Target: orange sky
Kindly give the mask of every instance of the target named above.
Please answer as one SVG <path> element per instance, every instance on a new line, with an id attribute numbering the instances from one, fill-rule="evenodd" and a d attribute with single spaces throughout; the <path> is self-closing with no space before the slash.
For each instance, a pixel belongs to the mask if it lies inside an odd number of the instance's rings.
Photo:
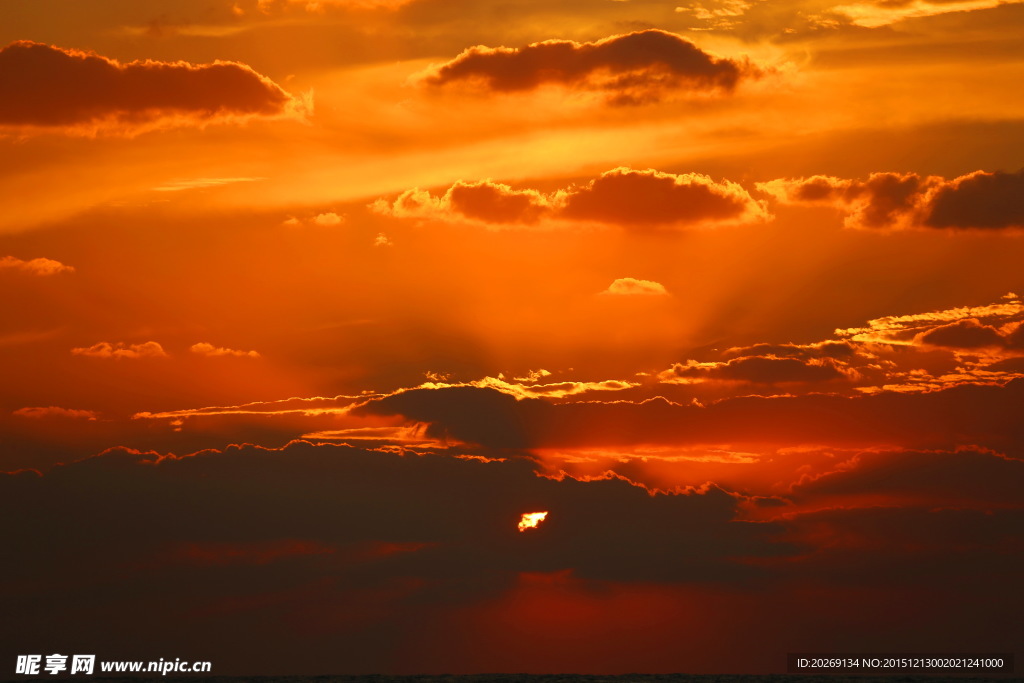
<path id="1" fill-rule="evenodd" d="M 0 519 L 16 551 L 0 582 L 19 629 L 4 636 L 6 655 L 95 650 L 101 658 L 208 657 L 220 673 L 643 672 L 782 673 L 787 652 L 1005 652 L 1021 641 L 1019 592 L 1024 472 L 1024 192 L 1023 3 L 1009 0 L 693 0 L 323 0 L 5 1 L 0 8 L 0 390 Z M 537 528 L 515 533 L 523 513 L 549 511 Z M 90 626 L 116 614 L 122 625 L 101 636 Z M 241 632 L 252 648 L 225 641 L 222 632 Z"/>

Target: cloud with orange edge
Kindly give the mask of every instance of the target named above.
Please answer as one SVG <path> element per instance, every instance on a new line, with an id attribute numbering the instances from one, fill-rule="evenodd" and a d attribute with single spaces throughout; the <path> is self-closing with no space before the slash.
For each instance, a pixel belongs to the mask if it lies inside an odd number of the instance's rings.
<path id="1" fill-rule="evenodd" d="M 372 204 L 371 208 L 378 213 L 398 217 L 439 218 L 461 218 L 493 225 L 528 225 L 537 223 L 541 217 L 551 215 L 555 212 L 558 199 L 557 195 L 547 195 L 532 189 L 517 190 L 505 184 L 486 179 L 472 182 L 458 180 L 441 195 L 434 195 L 429 192 L 415 188 L 403 192 L 392 202 L 381 199 Z"/>
<path id="2" fill-rule="evenodd" d="M 611 104 L 640 104 L 659 101 L 673 95 L 714 95 L 732 92 L 741 80 L 759 78 L 766 71 L 745 58 L 737 59 L 714 56 L 681 36 L 657 29 L 649 29 L 609 37 L 591 42 L 578 42 L 570 40 L 546 40 L 517 48 L 476 46 L 469 48 L 450 61 L 431 67 L 415 77 L 420 84 L 431 87 L 471 84 L 483 91 L 507 93 L 531 91 L 546 85 L 555 85 L 579 91 L 604 93 Z"/>
<path id="3" fill-rule="evenodd" d="M 659 374 L 659 379 L 667 383 L 716 380 L 771 385 L 779 384 L 829 382 L 839 380 L 848 380 L 856 377 L 856 372 L 838 362 L 828 358 L 806 360 L 792 357 L 756 356 L 737 357 L 724 362 L 703 362 L 692 361 L 674 365 L 668 370 Z"/>
<path id="4" fill-rule="evenodd" d="M 381 199 L 370 205 L 376 212 L 393 216 L 448 220 L 457 219 L 494 226 L 535 224 L 544 219 L 573 223 L 598 223 L 644 229 L 755 222 L 771 218 L 764 203 L 755 199 L 739 184 L 728 180 L 716 181 L 706 175 L 693 173 L 677 174 L 617 167 L 585 183 L 547 193 L 532 189 L 517 189 L 488 179 L 474 182 L 458 181 L 438 196 L 417 188 L 404 192 L 391 202 Z"/>
<path id="5" fill-rule="evenodd" d="M 815 176 L 797 179 L 779 179 L 757 184 L 757 188 L 784 204 L 833 206 L 846 212 L 845 225 L 851 228 L 873 228 L 896 229 L 906 228 L 957 229 L 1024 229 L 1024 169 L 1016 172 L 996 172 L 977 171 L 949 180 L 936 176 L 921 176 L 915 173 L 873 172 L 867 180 L 845 179 L 828 176 Z"/>
<path id="6" fill-rule="evenodd" d="M 766 220 L 769 216 L 763 204 L 753 199 L 745 189 L 737 183 L 726 180 L 716 182 L 706 175 L 694 173 L 679 174 L 665 173 L 650 169 L 641 171 L 620 167 L 604 173 L 585 185 L 567 192 L 562 215 L 570 220 L 589 221 L 644 227 Z"/>
<path id="7" fill-rule="evenodd" d="M 344 221 L 344 217 L 332 212 L 319 214 L 312 219 L 313 223 L 319 226 L 326 227 L 332 227 L 340 225 Z"/>
<path id="8" fill-rule="evenodd" d="M 377 10 L 394 11 L 416 0 L 256 0 L 256 9 L 261 12 L 267 14 L 277 13 L 294 9 L 300 9 L 309 13 L 324 13 L 330 10 L 344 10 L 367 11 Z M 246 10 L 242 4 L 236 2 L 234 6 L 236 14 L 244 14 Z"/>
<path id="9" fill-rule="evenodd" d="M 966 306 L 914 314 L 886 316 L 870 320 L 863 327 L 843 328 L 834 331 L 837 336 L 846 338 L 853 342 L 869 342 L 902 345 L 910 345 L 918 335 L 942 326 L 959 323 L 968 319 L 975 319 L 979 324 L 1003 327 L 1024 321 L 1024 302 L 1015 294 L 1010 293 L 999 302 L 980 306 Z"/>
<path id="10" fill-rule="evenodd" d="M 954 12 L 965 12 L 991 9 L 1006 4 L 1017 4 L 1022 0 L 876 0 L 872 2 L 857 2 L 833 7 L 830 11 L 845 17 L 854 25 L 869 28 L 883 27 L 903 20 L 927 17 Z"/>
<path id="11" fill-rule="evenodd" d="M 0 50 L 0 128 L 10 128 L 25 132 L 51 131 L 92 134 L 100 131 L 127 134 L 158 128 L 242 120 L 254 117 L 303 117 L 311 104 L 292 95 L 245 64 L 223 61 L 205 64 L 140 60 L 125 63 L 87 51 L 68 49 L 30 41 L 16 41 Z"/>
<path id="12" fill-rule="evenodd" d="M 135 344 L 100 342 L 89 347 L 77 347 L 70 350 L 73 355 L 97 358 L 122 358 L 131 359 L 168 357 L 167 353 L 160 344 L 154 341 L 150 341 L 139 344 Z"/>
<path id="13" fill-rule="evenodd" d="M 190 352 L 200 355 L 211 357 L 229 357 L 252 358 L 261 358 L 260 354 L 255 350 L 245 351 L 222 347 L 218 347 L 206 342 L 199 342 L 190 347 Z"/>
<path id="14" fill-rule="evenodd" d="M 627 277 L 614 280 L 608 288 L 601 294 L 620 296 L 664 296 L 669 294 L 664 286 L 658 282 Z"/>
<path id="15" fill-rule="evenodd" d="M 0 270 L 13 270 L 41 276 L 47 276 L 62 273 L 67 273 L 74 272 L 74 268 L 52 259 L 46 258 L 36 258 L 24 260 L 11 256 L 0 257 Z"/>
<path id="16" fill-rule="evenodd" d="M 54 406 L 48 406 L 46 407 L 26 407 L 13 411 L 14 415 L 21 417 L 33 419 L 39 419 L 53 417 L 61 418 L 82 419 L 93 421 L 97 419 L 98 415 L 95 411 L 79 409 L 71 409 Z"/>

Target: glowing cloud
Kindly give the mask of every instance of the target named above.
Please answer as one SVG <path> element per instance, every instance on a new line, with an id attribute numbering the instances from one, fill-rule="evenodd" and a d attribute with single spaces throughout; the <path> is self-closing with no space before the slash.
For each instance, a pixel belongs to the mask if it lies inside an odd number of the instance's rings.
<path id="1" fill-rule="evenodd" d="M 266 180 L 264 177 L 230 177 L 226 178 L 199 178 L 170 182 L 153 188 L 154 191 L 167 192 L 173 192 L 194 189 L 202 189 L 227 185 L 236 183 L 251 182 Z"/>
<path id="2" fill-rule="evenodd" d="M 94 421 L 97 419 L 97 413 L 93 411 L 80 409 L 71 409 L 54 406 L 46 407 L 26 407 L 13 411 L 14 415 L 21 417 L 33 419 L 39 419 L 51 417 L 79 419 L 83 419 Z"/>
<path id="3" fill-rule="evenodd" d="M 260 354 L 254 350 L 248 351 L 237 350 L 228 348 L 216 347 L 211 344 L 205 342 L 201 342 L 191 345 L 190 351 L 197 354 L 211 357 L 226 356 L 255 358 L 259 358 Z"/>
<path id="4" fill-rule="evenodd" d="M 294 8 L 300 8 L 306 12 L 313 13 L 323 13 L 331 9 L 348 10 L 383 10 L 394 11 L 415 0 L 257 0 L 256 4 L 259 11 L 268 14 Z M 236 3 L 236 11 L 240 14 L 244 14 L 245 8 Z"/>
<path id="5" fill-rule="evenodd" d="M 0 270 L 16 270 L 36 275 L 45 276 L 68 272 L 74 272 L 75 269 L 60 262 L 49 258 L 34 258 L 26 261 L 12 256 L 5 256 L 0 259 Z"/>
<path id="6" fill-rule="evenodd" d="M 518 524 L 518 529 L 521 533 L 529 529 L 538 528 L 539 524 L 544 521 L 549 513 L 546 511 L 541 512 L 523 513 Z"/>
<path id="7" fill-rule="evenodd" d="M 602 294 L 626 296 L 636 295 L 647 296 L 663 296 L 668 294 L 666 288 L 661 284 L 657 282 L 646 280 L 630 278 L 618 278 Z"/>
<path id="8" fill-rule="evenodd" d="M 850 378 L 853 373 L 836 361 L 829 359 L 819 359 L 803 360 L 795 358 L 785 358 L 752 356 L 735 358 L 726 362 L 703 362 L 689 361 L 685 364 L 677 364 L 659 375 L 660 380 L 670 383 L 681 379 L 683 383 L 695 380 L 719 380 L 771 385 L 777 384 L 813 382 L 824 382 Z"/>
<path id="9" fill-rule="evenodd" d="M 1004 297 L 1002 302 L 983 306 L 961 307 L 923 313 L 895 316 L 887 316 L 868 321 L 867 326 L 863 327 L 839 329 L 835 330 L 836 335 L 858 342 L 877 342 L 907 345 L 911 344 L 916 334 L 973 318 L 976 325 L 985 322 L 992 324 L 1003 324 L 1020 321 L 1024 314 L 1024 303 L 1015 298 L 1008 299 Z M 948 333 L 942 332 L 938 338 L 941 342 L 945 336 L 949 342 Z M 927 343 L 930 339 L 918 339 Z M 969 326 L 973 323 L 963 323 Z"/>
<path id="10" fill-rule="evenodd" d="M 316 225 L 328 227 L 340 225 L 344 220 L 344 218 L 333 212 L 328 212 L 330 213 L 319 214 L 312 220 Z"/>
<path id="11" fill-rule="evenodd" d="M 857 3 L 835 7 L 831 11 L 847 16 L 854 25 L 870 28 L 875 28 L 888 25 L 906 19 L 925 17 L 954 12 L 962 12 L 989 9 L 1005 4 L 1016 4 L 1019 0 L 880 0 L 876 2 Z"/>
<path id="12" fill-rule="evenodd" d="M 552 212 L 557 199 L 534 190 L 517 190 L 507 185 L 488 179 L 474 182 L 457 181 L 440 196 L 415 188 L 402 193 L 392 204 L 380 199 L 371 206 L 376 212 L 401 217 L 434 217 L 459 216 L 489 224 L 534 224 L 541 216 Z"/>
<path id="13" fill-rule="evenodd" d="M 507 185 L 487 180 L 471 183 L 459 180 L 439 197 L 417 188 L 404 192 L 393 201 L 379 200 L 370 206 L 374 211 L 393 216 L 441 219 L 459 218 L 491 225 L 531 225 L 546 217 L 571 222 L 592 222 L 641 228 L 660 228 L 762 221 L 770 218 L 763 202 L 754 200 L 742 186 L 729 180 L 718 182 L 703 174 L 676 174 L 617 167 L 584 184 L 546 194 L 533 189 L 514 189 Z"/>
<path id="14" fill-rule="evenodd" d="M 159 343 L 152 341 L 139 344 L 127 344 L 120 342 L 113 344 L 106 342 L 100 342 L 89 347 L 75 347 L 70 352 L 75 355 L 99 358 L 124 358 L 133 359 L 167 357 L 168 355 Z"/>

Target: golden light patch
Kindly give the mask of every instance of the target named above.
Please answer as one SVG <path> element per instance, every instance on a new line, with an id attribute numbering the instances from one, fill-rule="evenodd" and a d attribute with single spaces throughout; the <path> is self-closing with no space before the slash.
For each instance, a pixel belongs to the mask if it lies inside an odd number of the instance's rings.
<path id="1" fill-rule="evenodd" d="M 537 512 L 523 513 L 518 524 L 518 530 L 522 532 L 528 529 L 537 528 L 542 521 L 544 521 L 548 514 L 547 510 L 542 512 Z"/>

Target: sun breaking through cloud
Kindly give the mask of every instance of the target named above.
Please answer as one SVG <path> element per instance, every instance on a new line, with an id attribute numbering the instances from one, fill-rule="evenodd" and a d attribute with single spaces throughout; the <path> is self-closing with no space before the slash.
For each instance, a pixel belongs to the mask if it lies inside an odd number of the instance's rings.
<path id="1" fill-rule="evenodd" d="M 548 512 L 544 511 L 540 512 L 523 513 L 518 524 L 518 531 L 522 532 L 531 529 L 538 528 L 540 523 L 546 519 Z"/>

